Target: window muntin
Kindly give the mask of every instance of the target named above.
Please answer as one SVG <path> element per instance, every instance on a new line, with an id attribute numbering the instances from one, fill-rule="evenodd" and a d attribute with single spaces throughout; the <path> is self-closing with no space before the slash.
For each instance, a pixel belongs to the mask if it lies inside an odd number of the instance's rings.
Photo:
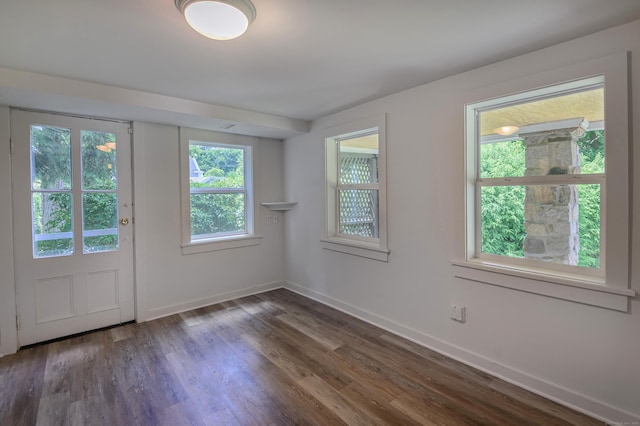
<path id="1" fill-rule="evenodd" d="M 494 262 L 540 268 L 590 276 L 604 276 L 604 254 L 601 250 L 605 243 L 604 219 L 606 196 L 604 110 L 604 77 L 595 77 L 538 91 L 527 92 L 467 106 L 467 114 L 474 117 L 473 149 L 467 152 L 477 153 L 474 177 L 474 212 L 475 243 L 473 257 Z M 504 126 L 507 134 L 501 134 Z"/>
<path id="2" fill-rule="evenodd" d="M 190 241 L 195 242 L 249 234 L 252 232 L 248 216 L 252 209 L 250 205 L 249 185 L 251 178 L 250 169 L 251 147 L 189 140 L 189 217 Z"/>

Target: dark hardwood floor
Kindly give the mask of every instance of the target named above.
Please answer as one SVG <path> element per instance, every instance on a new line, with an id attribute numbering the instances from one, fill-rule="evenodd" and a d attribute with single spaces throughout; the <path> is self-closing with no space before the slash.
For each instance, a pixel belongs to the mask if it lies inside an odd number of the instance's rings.
<path id="1" fill-rule="evenodd" d="M 463 425 L 483 424 L 500 425 L 579 425 L 602 424 L 590 418 L 478 371 L 328 307 L 285 290 L 278 290 L 140 324 L 129 324 L 33 347 L 0 359 L 0 425 L 282 425 L 293 424 L 314 425 L 432 424 Z"/>

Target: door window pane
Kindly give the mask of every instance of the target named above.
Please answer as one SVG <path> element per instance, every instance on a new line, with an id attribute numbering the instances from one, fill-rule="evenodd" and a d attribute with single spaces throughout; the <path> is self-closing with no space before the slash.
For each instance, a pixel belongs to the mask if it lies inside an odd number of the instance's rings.
<path id="1" fill-rule="evenodd" d="M 83 190 L 114 190 L 117 188 L 116 135 L 112 133 L 82 130 L 81 134 L 82 150 L 82 178 Z"/>
<path id="2" fill-rule="evenodd" d="M 31 178 L 32 176 L 31 188 L 35 190 L 64 190 L 71 189 L 72 185 L 71 162 L 71 131 L 69 129 L 38 125 L 31 125 Z"/>
<path id="3" fill-rule="evenodd" d="M 117 250 L 119 241 L 118 228 L 117 168 L 117 151 L 116 137 L 115 133 L 81 130 L 82 181 L 83 227 L 82 231 L 83 243 L 83 253 L 93 253 Z"/>
<path id="4" fill-rule="evenodd" d="M 32 125 L 30 142 L 31 162 L 31 177 L 32 199 L 33 253 L 34 258 L 69 255 L 73 253 L 74 248 L 73 235 L 73 203 L 71 193 L 65 192 L 72 189 L 71 154 L 71 129 L 39 125 Z"/>
<path id="5" fill-rule="evenodd" d="M 118 202 L 116 193 L 92 192 L 87 193 L 83 193 L 82 199 L 83 207 L 83 252 L 86 253 L 113 251 L 118 249 L 118 215 L 117 210 Z"/>
<path id="6" fill-rule="evenodd" d="M 34 258 L 61 256 L 73 254 L 74 249 L 73 234 L 73 210 L 71 193 L 67 192 L 33 192 L 32 197 L 33 250 Z"/>

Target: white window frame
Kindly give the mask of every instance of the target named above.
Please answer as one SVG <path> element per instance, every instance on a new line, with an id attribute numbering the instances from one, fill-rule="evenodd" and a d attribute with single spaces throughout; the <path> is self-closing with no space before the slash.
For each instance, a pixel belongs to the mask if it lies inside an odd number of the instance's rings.
<path id="1" fill-rule="evenodd" d="M 189 254 L 257 245 L 261 243 L 262 237 L 257 234 L 257 202 L 255 198 L 256 190 L 254 181 L 257 170 L 257 152 L 258 148 L 257 139 L 253 137 L 186 128 L 180 128 L 180 169 L 181 191 L 182 241 L 181 245 L 183 254 Z M 189 167 L 189 148 L 191 144 L 206 145 L 217 147 L 240 149 L 244 150 L 244 188 L 232 189 L 207 188 L 197 189 L 197 193 L 243 193 L 245 197 L 245 231 L 235 232 L 219 233 L 193 238 L 191 234 L 191 208 L 190 197 L 192 190 L 190 186 Z"/>
<path id="2" fill-rule="evenodd" d="M 575 174 L 532 176 L 488 178 L 482 178 L 475 171 L 480 170 L 480 146 L 483 142 L 479 140 L 479 126 L 478 117 L 481 112 L 498 108 L 576 93 L 599 88 L 604 88 L 604 76 L 596 76 L 585 79 L 542 88 L 468 105 L 466 109 L 467 117 L 473 116 L 475 123 L 474 127 L 473 148 L 466 152 L 474 152 L 475 162 L 474 178 L 475 182 L 475 225 L 475 238 L 474 256 L 479 259 L 494 263 L 503 263 L 510 266 L 528 268 L 547 269 L 554 272 L 582 276 L 597 283 L 603 282 L 605 277 L 606 251 L 601 249 L 601 268 L 589 268 L 549 262 L 541 266 L 539 261 L 483 253 L 481 249 L 482 234 L 481 221 L 481 189 L 485 187 L 508 186 L 522 186 L 576 184 L 596 184 L 600 186 L 601 210 L 600 245 L 602 249 L 606 244 L 606 179 L 606 173 L 596 174 Z M 560 126 L 569 125 L 563 122 Z"/>
<path id="3" fill-rule="evenodd" d="M 324 132 L 325 148 L 325 170 L 326 192 L 325 224 L 326 236 L 321 242 L 324 249 L 340 252 L 381 261 L 388 262 L 390 252 L 387 245 L 386 177 L 386 114 L 370 117 L 328 129 Z M 349 185 L 339 184 L 339 141 L 361 136 L 369 135 L 374 133 L 378 134 L 378 183 Z M 378 238 L 372 238 L 340 233 L 339 226 L 339 191 L 345 189 L 372 189 L 378 191 Z"/>
<path id="4" fill-rule="evenodd" d="M 628 118 L 629 114 L 628 58 L 626 53 L 621 53 L 532 76 L 486 89 L 485 100 L 466 103 L 465 109 L 465 215 L 465 256 L 463 261 L 453 261 L 454 272 L 457 277 L 557 298 L 627 312 L 629 303 L 628 299 L 635 296 L 635 291 L 629 289 L 629 231 L 630 227 L 629 146 Z M 603 77 L 605 86 L 605 120 L 606 126 L 605 165 L 606 175 L 576 175 L 576 183 L 599 183 L 601 188 L 601 266 L 599 270 L 511 258 L 480 253 L 479 244 L 480 235 L 479 190 L 482 181 L 479 177 L 479 139 L 476 112 L 488 107 L 518 102 L 531 98 L 549 96 L 563 90 L 571 91 L 591 82 L 595 84 Z M 532 177 L 528 178 L 513 178 L 504 185 L 553 184 L 553 177 Z"/>

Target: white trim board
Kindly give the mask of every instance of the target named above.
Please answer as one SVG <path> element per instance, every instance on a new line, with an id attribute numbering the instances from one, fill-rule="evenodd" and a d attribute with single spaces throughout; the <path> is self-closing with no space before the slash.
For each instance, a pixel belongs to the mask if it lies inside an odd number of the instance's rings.
<path id="1" fill-rule="evenodd" d="M 11 157 L 8 146 L 4 145 L 7 149 L 0 154 L 0 199 L 4 201 L 0 206 L 0 216 L 3 220 L 0 224 L 0 233 L 3 237 L 0 243 L 0 282 L 0 357 L 15 353 L 18 349 L 18 342 L 16 324 L 16 301 L 14 267 L 13 238 L 14 233 L 13 229 L 12 180 Z M 10 139 L 10 111 L 8 107 L 0 106 L 0 138 L 3 144 Z"/>
<path id="2" fill-rule="evenodd" d="M 72 114 L 90 115 L 119 120 L 125 117 L 132 121 L 163 123 L 177 126 L 196 127 L 230 133 L 280 139 L 302 134 L 309 132 L 310 122 L 304 120 L 185 99 L 137 90 L 55 76 L 0 67 L 0 84 L 3 88 L 3 104 L 34 108 Z M 32 100 L 25 104 L 19 99 L 26 97 Z"/>
<path id="3" fill-rule="evenodd" d="M 493 360 L 396 322 L 350 304 L 345 303 L 316 291 L 291 282 L 286 282 L 284 288 L 317 301 L 369 323 L 460 362 L 555 402 L 610 424 L 638 424 L 640 417 L 636 414 L 630 413 L 558 385 L 530 375 L 519 370 L 500 364 Z"/>

